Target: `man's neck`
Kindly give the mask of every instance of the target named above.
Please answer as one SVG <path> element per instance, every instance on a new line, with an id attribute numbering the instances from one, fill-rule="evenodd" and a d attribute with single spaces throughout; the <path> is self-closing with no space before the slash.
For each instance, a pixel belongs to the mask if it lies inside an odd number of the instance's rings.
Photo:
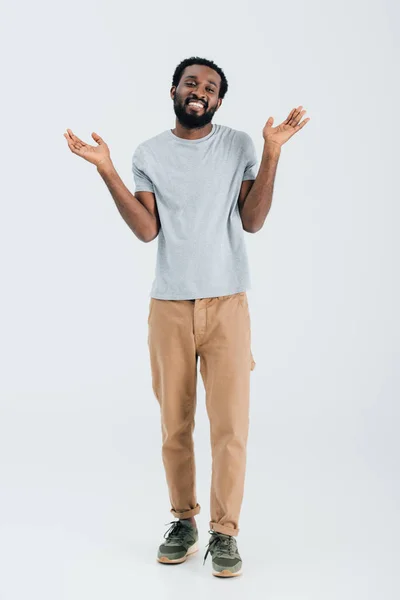
<path id="1" fill-rule="evenodd" d="M 176 121 L 175 129 L 172 129 L 171 132 L 178 137 L 191 140 L 200 139 L 206 136 L 211 132 L 213 128 L 213 124 L 209 123 L 204 126 L 200 128 L 186 128 Z"/>

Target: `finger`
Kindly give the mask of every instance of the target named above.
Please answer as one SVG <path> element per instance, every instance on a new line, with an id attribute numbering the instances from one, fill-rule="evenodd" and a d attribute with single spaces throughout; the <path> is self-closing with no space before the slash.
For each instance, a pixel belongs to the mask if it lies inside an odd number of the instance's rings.
<path id="1" fill-rule="evenodd" d="M 305 110 L 303 110 L 300 114 L 296 120 L 296 121 L 295 125 L 297 126 L 303 117 L 304 115 L 307 111 Z"/>
<path id="2" fill-rule="evenodd" d="M 71 137 L 71 130 L 66 130 L 70 133 L 66 134 L 64 132 L 64 136 L 66 139 L 69 147 L 72 152 L 80 156 L 83 156 L 84 152 L 84 151 L 87 147 L 87 145 L 80 140 L 75 135 L 74 137 L 73 133 Z"/>
<path id="3" fill-rule="evenodd" d="M 293 108 L 286 119 L 282 124 L 289 124 L 290 119 L 291 119 L 293 114 L 296 109 L 294 108 Z"/>
<path id="4" fill-rule="evenodd" d="M 95 141 L 100 145 L 104 144 L 105 143 L 103 139 L 95 132 L 92 132 L 92 136 Z"/>
<path id="5" fill-rule="evenodd" d="M 74 133 L 73 133 L 71 129 L 67 128 L 67 132 L 70 139 L 72 140 L 77 139 L 77 135 L 76 137 Z"/>
<path id="6" fill-rule="evenodd" d="M 297 126 L 303 117 L 304 115 L 307 111 L 305 110 L 303 110 L 298 116 L 295 120 L 295 126 Z"/>
<path id="7" fill-rule="evenodd" d="M 63 134 L 67 141 L 69 147 L 71 148 L 73 145 L 73 141 L 71 137 L 70 138 L 69 134 L 65 133 Z"/>
<path id="8" fill-rule="evenodd" d="M 63 134 L 64 136 L 67 140 L 68 146 L 71 151 L 79 156 L 81 156 L 84 154 L 78 146 L 68 138 L 67 134 Z"/>
<path id="9" fill-rule="evenodd" d="M 300 116 L 301 112 L 300 111 L 302 107 L 303 106 L 300 106 L 295 109 L 290 120 L 288 124 L 292 126 L 296 126 L 298 123 L 301 117 Z"/>
<path id="10" fill-rule="evenodd" d="M 295 130 L 298 131 L 311 119 L 309 118 L 307 118 L 295 127 Z"/>
<path id="11" fill-rule="evenodd" d="M 296 114 L 297 115 L 293 116 L 292 121 L 290 124 L 291 126 L 296 127 L 299 123 L 304 115 L 304 114 L 308 111 L 304 110 L 300 112 L 302 113 Z"/>
<path id="12" fill-rule="evenodd" d="M 67 129 L 67 133 L 68 132 L 72 142 L 78 146 L 76 147 L 83 147 L 87 144 L 84 142 L 74 134 L 73 133 L 71 129 Z"/>

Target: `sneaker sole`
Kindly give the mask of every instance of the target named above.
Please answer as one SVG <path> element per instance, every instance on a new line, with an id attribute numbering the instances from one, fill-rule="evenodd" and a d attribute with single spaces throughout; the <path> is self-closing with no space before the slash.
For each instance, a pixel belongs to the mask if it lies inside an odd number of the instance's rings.
<path id="1" fill-rule="evenodd" d="M 169 559 L 167 556 L 157 557 L 158 562 L 160 562 L 166 564 L 172 564 L 181 563 L 185 561 L 189 555 L 193 554 L 199 550 L 199 546 L 198 542 L 196 542 L 191 546 L 190 546 L 186 553 L 183 557 L 176 559 Z"/>
<path id="2" fill-rule="evenodd" d="M 212 573 L 214 576 L 221 577 L 233 577 L 238 576 L 242 574 L 242 569 L 241 569 L 237 572 L 235 572 L 235 573 L 228 570 L 224 570 L 220 572 L 216 571 L 213 570 Z"/>

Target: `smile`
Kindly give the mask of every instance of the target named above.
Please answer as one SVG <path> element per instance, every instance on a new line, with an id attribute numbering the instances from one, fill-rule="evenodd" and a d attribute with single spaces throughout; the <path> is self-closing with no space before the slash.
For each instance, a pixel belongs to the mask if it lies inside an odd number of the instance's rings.
<path id="1" fill-rule="evenodd" d="M 195 101 L 192 101 L 188 103 L 188 106 L 197 110 L 200 110 L 205 107 L 204 106 L 203 104 Z"/>

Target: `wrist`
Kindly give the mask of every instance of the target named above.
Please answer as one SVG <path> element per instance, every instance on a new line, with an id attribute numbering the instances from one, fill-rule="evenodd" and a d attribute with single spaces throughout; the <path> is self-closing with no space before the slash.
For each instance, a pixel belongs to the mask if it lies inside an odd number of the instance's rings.
<path id="1" fill-rule="evenodd" d="M 102 159 L 96 166 L 98 172 L 101 173 L 107 171 L 113 170 L 114 168 L 111 158 L 107 157 L 109 158 Z"/>
<path id="2" fill-rule="evenodd" d="M 265 152 L 269 154 L 280 154 L 281 150 L 281 145 L 270 141 L 264 140 L 264 152 Z"/>

